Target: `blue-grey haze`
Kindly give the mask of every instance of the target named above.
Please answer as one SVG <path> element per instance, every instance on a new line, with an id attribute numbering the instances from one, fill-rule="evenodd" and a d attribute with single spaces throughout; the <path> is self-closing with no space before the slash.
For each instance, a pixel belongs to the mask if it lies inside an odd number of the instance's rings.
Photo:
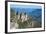
<path id="1" fill-rule="evenodd" d="M 42 7 L 41 6 L 29 5 L 25 6 L 27 5 L 12 5 L 11 3 L 10 8 L 13 8 L 11 9 L 15 10 L 15 12 L 19 12 L 19 13 L 23 12 L 27 12 L 25 13 L 29 16 L 32 16 L 34 20 L 35 18 L 37 21 L 41 22 L 41 17 L 42 19 L 41 15 L 42 17 Z"/>

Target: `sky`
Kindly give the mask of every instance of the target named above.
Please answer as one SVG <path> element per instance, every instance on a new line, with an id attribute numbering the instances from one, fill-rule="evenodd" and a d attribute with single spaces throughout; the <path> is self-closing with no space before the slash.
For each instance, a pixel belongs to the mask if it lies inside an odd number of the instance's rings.
<path id="1" fill-rule="evenodd" d="M 38 15 L 39 12 L 39 16 L 41 14 L 41 10 L 42 10 L 41 6 L 29 5 L 17 5 L 11 4 L 10 7 L 11 8 L 14 10 L 16 11 L 14 12 L 17 12 L 22 13 L 20 12 L 25 12 L 29 15 L 34 14 L 34 15 Z"/>
<path id="2" fill-rule="evenodd" d="M 39 8 L 40 10 L 41 6 L 31 5 L 17 5 L 11 4 L 10 7 L 15 8 L 15 7 L 18 8 L 32 8 L 36 9 Z"/>

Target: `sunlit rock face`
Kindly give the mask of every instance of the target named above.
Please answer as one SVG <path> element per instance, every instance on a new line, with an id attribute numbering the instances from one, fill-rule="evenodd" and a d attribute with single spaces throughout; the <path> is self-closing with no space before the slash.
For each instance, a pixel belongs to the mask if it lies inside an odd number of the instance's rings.
<path id="1" fill-rule="evenodd" d="M 28 17 L 26 14 L 25 16 L 23 12 L 21 15 L 21 18 L 19 13 L 18 15 L 18 19 L 21 19 L 22 21 L 23 22 L 28 20 L 27 16 Z"/>
<path id="2" fill-rule="evenodd" d="M 27 15 L 22 14 L 21 18 L 22 20 L 22 22 L 27 21 Z"/>

